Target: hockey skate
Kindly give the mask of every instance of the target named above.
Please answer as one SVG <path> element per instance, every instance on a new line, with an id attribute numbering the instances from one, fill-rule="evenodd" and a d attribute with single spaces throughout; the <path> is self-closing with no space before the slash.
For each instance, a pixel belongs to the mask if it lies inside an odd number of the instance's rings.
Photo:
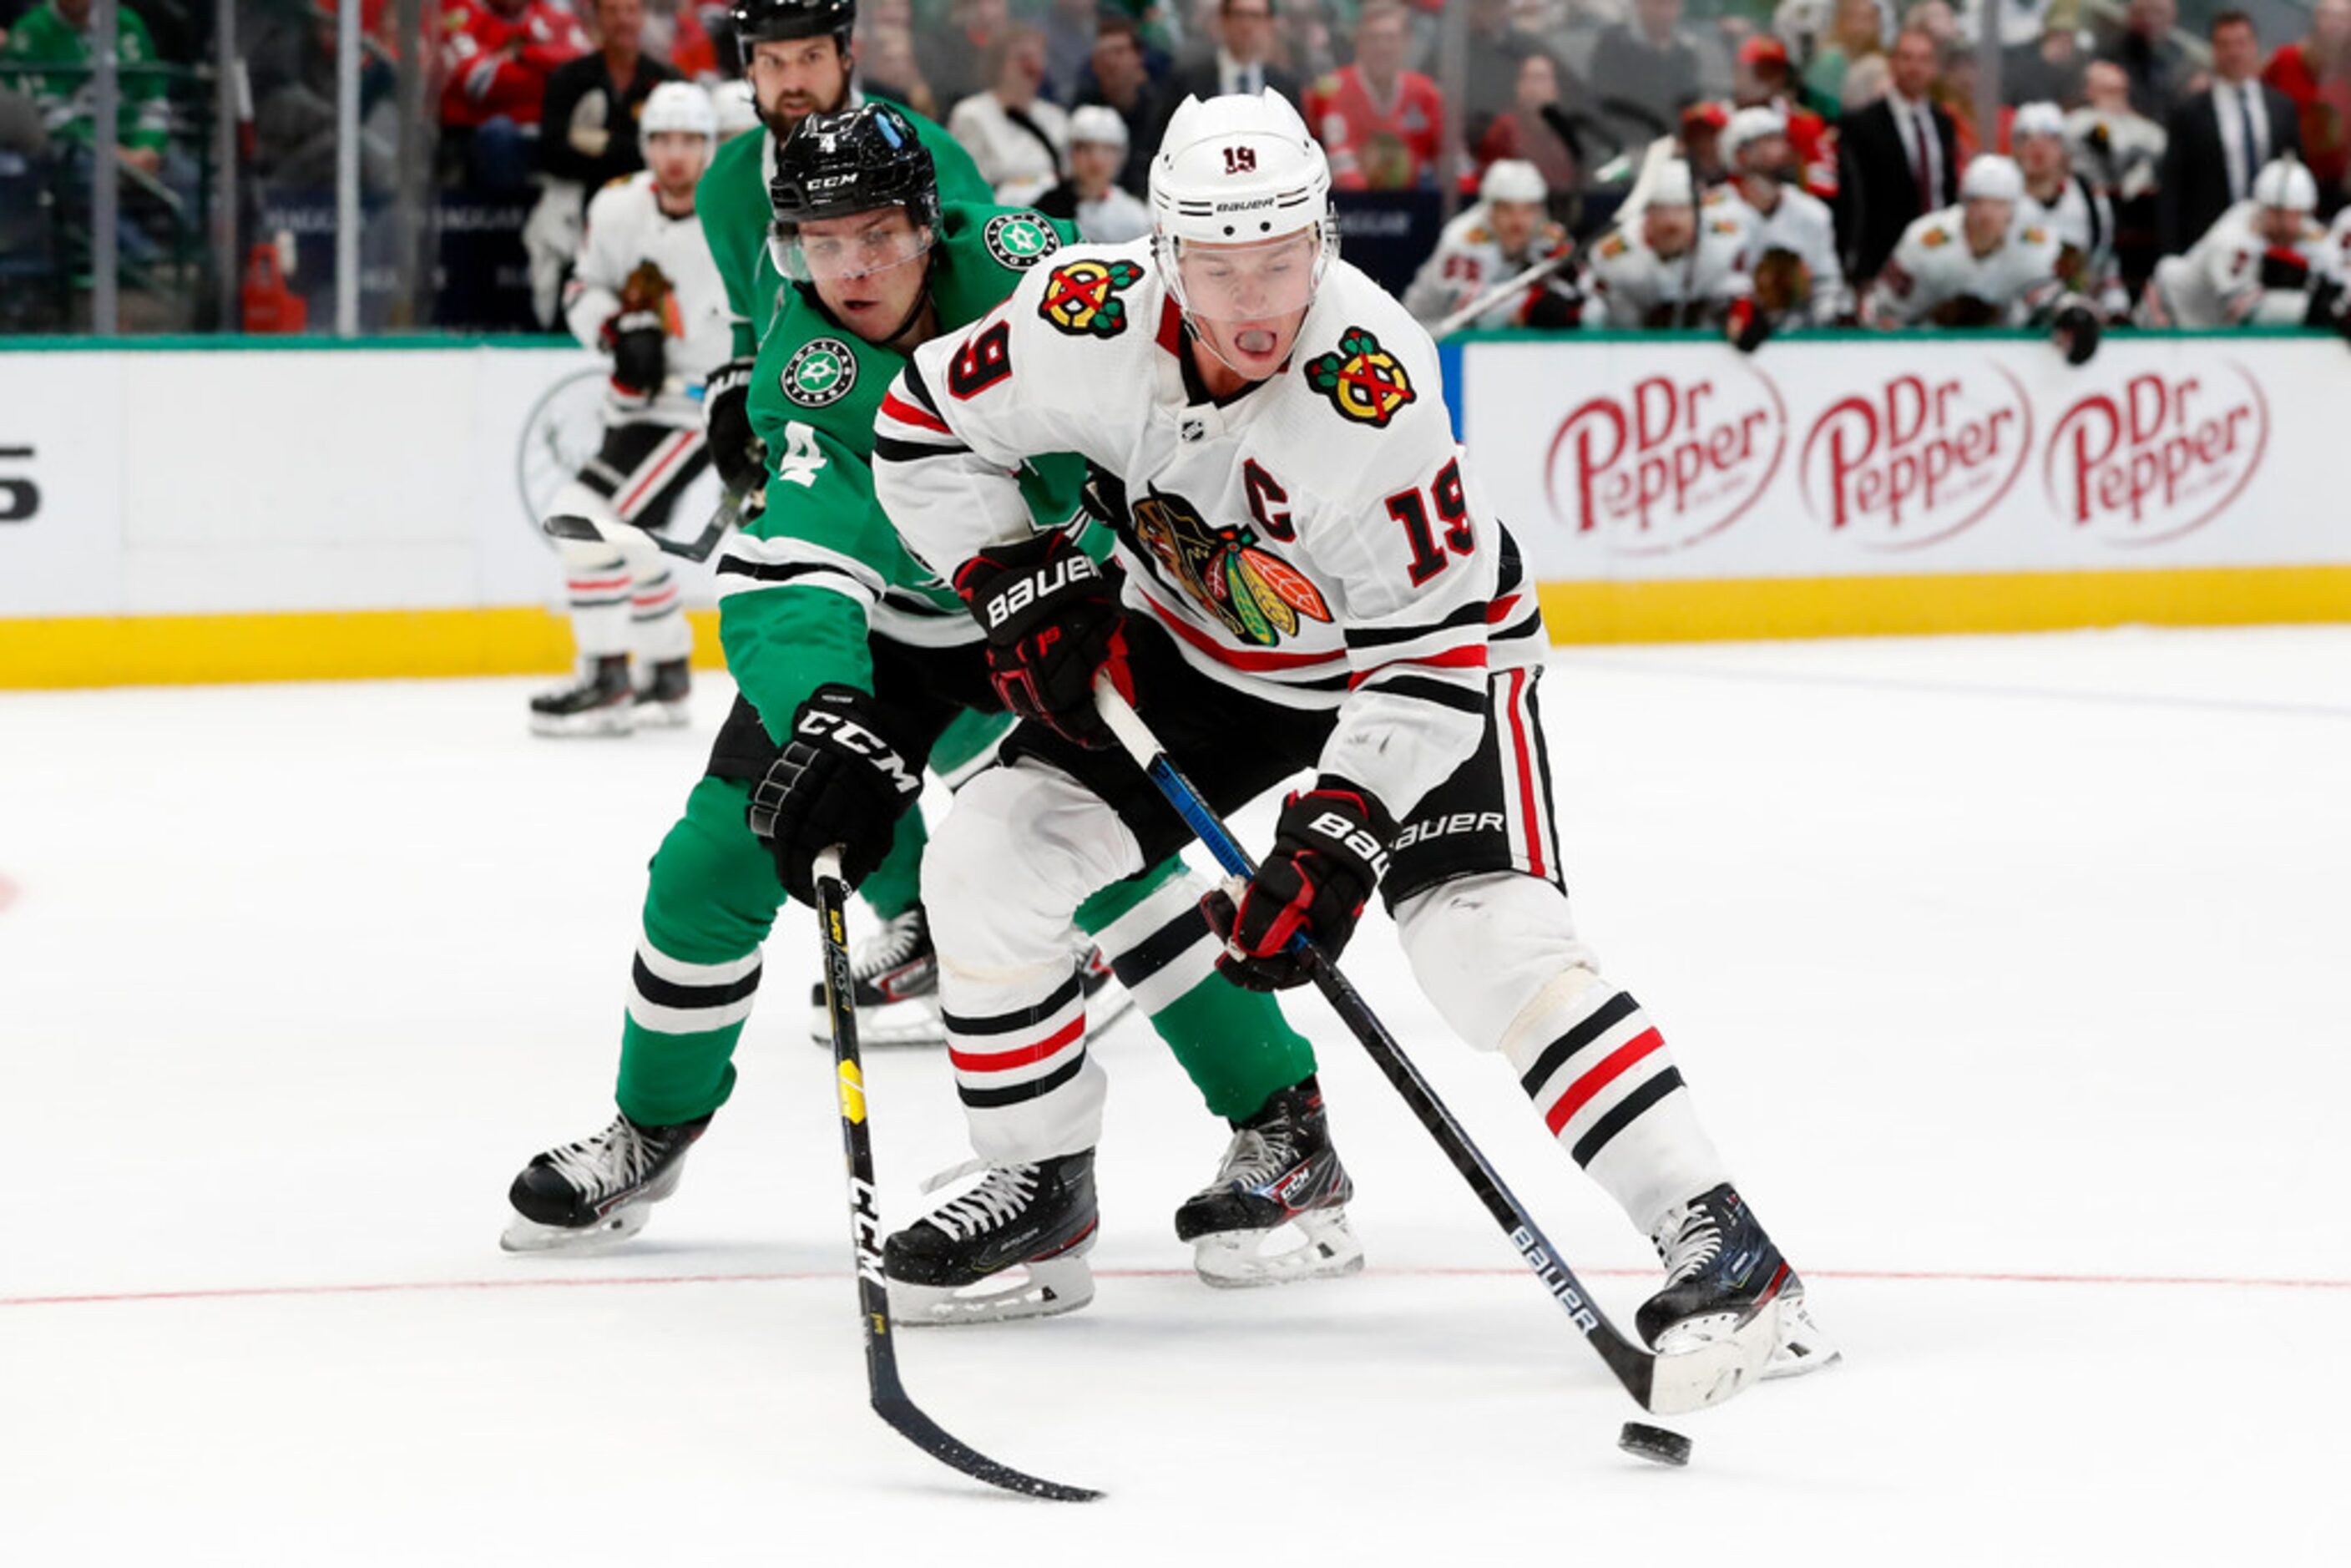
<path id="1" fill-rule="evenodd" d="M 1353 1188 L 1329 1137 L 1326 1114 L 1316 1080 L 1311 1077 L 1275 1094 L 1257 1114 L 1238 1123 L 1214 1181 L 1176 1211 L 1176 1235 L 1195 1246 L 1195 1270 L 1205 1282 L 1221 1288 L 1246 1288 L 1357 1273 L 1364 1266 L 1364 1252 L 1348 1224 L 1343 1207 Z"/>
<path id="2" fill-rule="evenodd" d="M 623 1114 L 596 1135 L 536 1155 L 512 1183 L 508 1198 L 516 1213 L 499 1244 L 509 1253 L 578 1249 L 626 1240 L 643 1228 L 651 1206 L 673 1194 L 679 1181 L 686 1151 L 707 1129 L 710 1116 L 670 1126 L 643 1126 Z"/>
<path id="3" fill-rule="evenodd" d="M 905 1327 L 1008 1321 L 1071 1312 L 1088 1304 L 1095 1291 L 1086 1258 L 1099 1226 L 1092 1149 L 1035 1164 L 998 1167 L 967 1166 L 938 1178 L 942 1182 L 977 1168 L 987 1170 L 980 1184 L 886 1239 L 883 1255 L 894 1322 Z"/>
<path id="4" fill-rule="evenodd" d="M 632 734 L 636 721 L 635 702 L 626 654 L 597 657 L 584 662 L 572 681 L 533 697 L 530 702 L 531 727 L 535 734 L 553 737 L 618 736 Z"/>
<path id="5" fill-rule="evenodd" d="M 1803 1285 L 1737 1192 L 1725 1183 L 1667 1212 L 1652 1239 L 1667 1267 L 1667 1286 L 1640 1307 L 1635 1322 L 1642 1336 L 1660 1356 L 1730 1338 L 1767 1312 L 1776 1318 L 1776 1343 L 1761 1375 L 1765 1379 L 1795 1375 L 1834 1363 L 1840 1354 L 1813 1322 L 1805 1305 Z"/>
<path id="6" fill-rule="evenodd" d="M 649 682 L 633 688 L 633 721 L 637 726 L 653 727 L 685 727 L 691 721 L 690 676 L 687 660 L 681 658 L 655 663 Z"/>
<path id="7" fill-rule="evenodd" d="M 888 921 L 852 950 L 851 969 L 860 1044 L 866 1047 L 942 1046 L 947 1042 L 937 1000 L 937 962 L 925 912 L 920 907 Z M 1122 990 L 1110 990 L 1113 974 L 1097 949 L 1088 946 L 1082 958 L 1082 980 L 1089 1010 L 1089 1034 L 1098 1035 L 1132 1009 L 1132 999 Z M 831 1029 L 821 981 L 810 985 L 810 1030 L 813 1042 L 830 1048 Z"/>

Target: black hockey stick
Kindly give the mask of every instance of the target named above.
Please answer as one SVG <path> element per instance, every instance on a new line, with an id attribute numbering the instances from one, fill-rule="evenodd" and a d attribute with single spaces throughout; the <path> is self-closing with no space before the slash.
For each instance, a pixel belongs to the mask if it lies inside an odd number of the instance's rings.
<path id="1" fill-rule="evenodd" d="M 619 547 L 648 541 L 662 552 L 696 562 L 706 560 L 727 533 L 739 522 L 739 502 L 734 493 L 722 487 L 722 498 L 712 517 L 702 532 L 690 541 L 674 540 L 653 532 L 623 525 L 624 531 L 617 531 L 577 513 L 549 516 L 542 524 L 543 531 L 552 538 L 606 543 Z"/>
<path id="2" fill-rule="evenodd" d="M 1765 1313 L 1728 1339 L 1662 1357 L 1629 1339 L 1610 1321 L 1418 1070 L 1350 983 L 1310 940 L 1297 939 L 1319 989 L 1478 1197 L 1546 1291 L 1560 1303 L 1631 1396 L 1652 1414 L 1675 1415 L 1720 1403 L 1758 1379 L 1776 1345 L 1776 1318 Z M 1159 746 L 1150 730 L 1104 675 L 1096 677 L 1097 707 L 1121 744 L 1229 875 L 1248 878 L 1255 870 L 1232 834 Z"/>
<path id="3" fill-rule="evenodd" d="M 814 879 L 823 948 L 825 1000 L 831 1026 L 851 1202 L 852 1237 L 872 1406 L 889 1426 L 938 1460 L 981 1481 L 1014 1492 L 1052 1500 L 1082 1501 L 1099 1499 L 1102 1492 L 1032 1477 L 984 1456 L 939 1427 L 905 1394 L 897 1368 L 882 1254 L 871 1143 L 858 1043 L 845 916 L 848 889 L 841 875 L 840 852 L 836 848 L 817 858 Z"/>

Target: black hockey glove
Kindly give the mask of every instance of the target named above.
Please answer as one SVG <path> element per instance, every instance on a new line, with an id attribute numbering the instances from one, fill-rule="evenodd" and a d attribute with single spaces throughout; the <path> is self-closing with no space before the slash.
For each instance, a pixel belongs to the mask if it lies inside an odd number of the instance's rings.
<path id="1" fill-rule="evenodd" d="M 1731 344 L 1741 353 L 1751 354 L 1768 340 L 1773 329 L 1772 315 L 1759 307 L 1751 298 L 1741 298 L 1732 302 L 1726 318 L 1725 333 Z"/>
<path id="2" fill-rule="evenodd" d="M 620 313 L 605 325 L 602 336 L 614 361 L 611 378 L 617 387 L 642 397 L 650 397 L 659 391 L 665 376 L 665 335 L 660 316 L 648 311 Z"/>
<path id="3" fill-rule="evenodd" d="M 843 877 L 854 886 L 877 869 L 890 847 L 897 821 L 914 802 L 922 789 L 921 768 L 889 733 L 890 724 L 873 695 L 837 684 L 820 687 L 795 713 L 789 742 L 754 789 L 746 820 L 756 835 L 768 842 L 786 889 L 795 897 L 813 904 L 813 862 L 827 847 L 841 845 Z"/>
<path id="4" fill-rule="evenodd" d="M 2102 322 L 2087 301 L 2076 296 L 2068 298 L 2060 304 L 2053 317 L 2052 340 L 2062 351 L 2068 364 L 2077 367 L 2087 363 L 2096 352 L 2102 336 Z"/>
<path id="5" fill-rule="evenodd" d="M 1368 898 L 1388 869 L 1388 845 L 1396 835 L 1396 825 L 1378 800 L 1343 779 L 1324 776 L 1311 791 L 1290 794 L 1278 821 L 1274 845 L 1236 902 L 1222 887 L 1203 899 L 1203 915 L 1227 946 L 1217 966 L 1235 985 L 1265 992 L 1295 987 L 1311 977 L 1305 958 L 1290 945 L 1301 934 L 1313 941 L 1324 957 L 1334 963 L 1354 931 Z"/>
<path id="6" fill-rule="evenodd" d="M 711 374 L 706 382 L 704 409 L 705 435 L 711 460 L 726 489 L 737 497 L 745 521 L 752 519 L 764 506 L 767 468 L 766 444 L 752 430 L 747 405 L 754 360 L 741 357 L 727 362 Z"/>
<path id="7" fill-rule="evenodd" d="M 987 636 L 987 660 L 991 682 L 1007 708 L 1020 717 L 1044 723 L 1079 746 L 1100 750 L 1116 743 L 1095 709 L 1092 687 L 1096 672 L 1107 669 L 1122 695 L 1134 700 L 1124 635 L 1125 619 L 1111 580 L 1066 535 L 1059 532 L 987 549 L 966 563 L 956 575 L 955 586 Z"/>
<path id="8" fill-rule="evenodd" d="M 2259 272 L 2260 286 L 2266 290 L 2298 290 L 2306 287 L 2310 277 L 2310 265 L 2300 253 L 2289 246 L 2272 246 L 2263 252 Z"/>

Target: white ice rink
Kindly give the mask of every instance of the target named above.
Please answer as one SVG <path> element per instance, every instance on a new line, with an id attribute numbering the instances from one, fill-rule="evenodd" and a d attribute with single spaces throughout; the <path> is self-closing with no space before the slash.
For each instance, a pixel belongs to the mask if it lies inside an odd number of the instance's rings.
<path id="1" fill-rule="evenodd" d="M 604 1123 L 643 864 L 694 779 L 727 694 L 705 680 L 695 733 L 558 745 L 525 735 L 522 681 L 0 695 L 0 1564 L 1228 1563 L 2351 1563 L 2340 1504 L 2351 1448 L 2351 628 L 1562 651 L 1545 691 L 1571 883 L 1585 932 L 1661 1022 L 1742 1186 L 1802 1270 L 1847 1364 L 1673 1423 L 1697 1442 L 1687 1470 L 1652 1469 L 1614 1447 L 1631 1406 L 1318 999 L 1294 1005 L 1319 1046 L 1372 1268 L 1357 1280 L 1247 1294 L 1196 1283 L 1168 1220 L 1225 1142 L 1145 1027 L 1123 1023 L 1102 1045 L 1113 1079 L 1096 1303 L 1068 1319 L 904 1337 L 909 1387 L 946 1427 L 1009 1463 L 1111 1492 L 1082 1509 L 994 1495 L 927 1459 L 866 1413 L 828 1059 L 804 1035 L 816 936 L 804 911 L 780 923 L 734 1099 L 638 1244 L 597 1260 L 514 1260 L 496 1251 L 507 1183 L 530 1153 Z M 1613 1311 L 1625 1318 L 1650 1283 L 1646 1246 L 1543 1135 L 1507 1071 L 1446 1039 L 1374 917 L 1347 966 Z M 868 1062 L 886 1217 L 911 1218 L 920 1178 L 966 1153 L 944 1063 L 904 1051 Z"/>

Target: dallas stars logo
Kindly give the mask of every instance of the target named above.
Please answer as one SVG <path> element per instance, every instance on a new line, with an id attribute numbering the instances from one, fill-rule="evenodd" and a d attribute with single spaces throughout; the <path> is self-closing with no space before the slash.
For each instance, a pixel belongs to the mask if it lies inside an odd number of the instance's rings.
<path id="1" fill-rule="evenodd" d="M 992 256 L 1003 266 L 1018 270 L 1027 270 L 1060 247 L 1061 238 L 1046 219 L 1031 211 L 1003 214 L 989 221 L 983 232 L 983 242 Z"/>
<path id="2" fill-rule="evenodd" d="M 1081 260 L 1057 268 L 1050 274 L 1040 308 L 1040 316 L 1058 329 L 1072 336 L 1113 337 L 1124 329 L 1130 319 L 1124 303 L 1115 295 L 1142 279 L 1143 269 L 1132 262 Z"/>
<path id="3" fill-rule="evenodd" d="M 858 363 L 849 346 L 839 339 L 828 337 L 810 340 L 794 353 L 780 376 L 783 392 L 791 402 L 811 408 L 828 406 L 848 394 L 857 382 Z"/>
<path id="4" fill-rule="evenodd" d="M 1384 429 L 1399 411 L 1417 397 L 1403 367 L 1367 329 L 1352 326 L 1341 336 L 1338 351 L 1319 356 L 1304 367 L 1310 385 L 1330 398 L 1341 415 Z"/>

